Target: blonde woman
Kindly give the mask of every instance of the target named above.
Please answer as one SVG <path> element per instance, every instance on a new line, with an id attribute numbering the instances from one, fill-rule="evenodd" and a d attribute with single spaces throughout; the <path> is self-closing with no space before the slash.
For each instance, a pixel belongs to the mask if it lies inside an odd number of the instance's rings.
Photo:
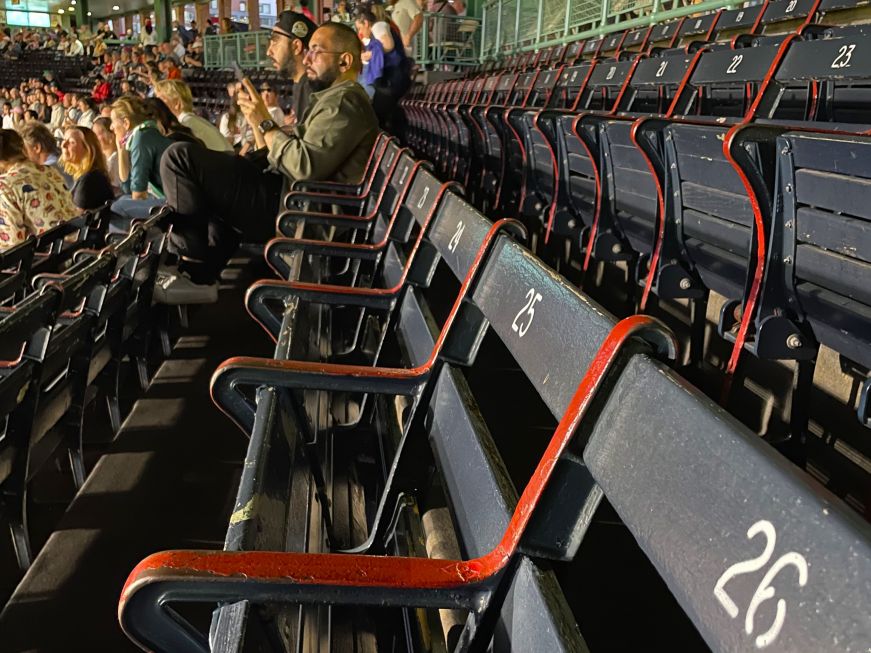
<path id="1" fill-rule="evenodd" d="M 75 179 L 71 190 L 73 203 L 79 208 L 85 210 L 96 209 L 115 199 L 114 193 L 107 169 L 106 162 L 97 137 L 91 129 L 77 126 L 66 129 L 62 143 L 62 160 L 65 170 Z"/>

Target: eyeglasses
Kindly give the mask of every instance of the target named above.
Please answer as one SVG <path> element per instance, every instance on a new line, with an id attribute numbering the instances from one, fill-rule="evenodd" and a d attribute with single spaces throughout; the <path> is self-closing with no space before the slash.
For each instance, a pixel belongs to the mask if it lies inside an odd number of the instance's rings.
<path id="1" fill-rule="evenodd" d="M 306 51 L 303 59 L 314 59 L 323 54 L 336 54 L 340 55 L 344 53 L 340 51 L 330 51 L 324 50 L 317 48 L 313 48 Z"/>

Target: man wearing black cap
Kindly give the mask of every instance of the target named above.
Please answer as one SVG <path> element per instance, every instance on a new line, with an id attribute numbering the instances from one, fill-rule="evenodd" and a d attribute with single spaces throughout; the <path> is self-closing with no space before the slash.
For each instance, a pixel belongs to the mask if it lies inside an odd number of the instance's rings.
<path id="1" fill-rule="evenodd" d="M 312 33 L 317 29 L 316 25 L 301 13 L 285 11 L 280 14 L 272 31 L 267 54 L 278 71 L 293 79 L 292 98 L 292 109 L 296 122 L 302 122 L 311 92 L 311 87 L 305 70 L 304 59 Z"/>
<path id="2" fill-rule="evenodd" d="M 247 241 L 262 241 L 272 236 L 285 182 L 300 179 L 332 180 L 355 183 L 359 181 L 377 134 L 377 122 L 366 92 L 355 82 L 361 68 L 359 40 L 353 30 L 341 24 L 329 23 L 310 34 L 302 30 L 309 24 L 296 20 L 290 23 L 290 33 L 278 26 L 270 47 L 270 55 L 279 70 L 289 71 L 291 63 L 301 56 L 305 63 L 303 69 L 313 90 L 310 107 L 303 111 L 292 133 L 284 133 L 273 119 L 254 85 L 246 78 L 237 100 L 260 141 L 267 146 L 270 169 L 266 171 L 244 158 L 205 150 L 193 143 L 175 143 L 165 150 L 161 160 L 161 175 L 167 203 L 175 209 L 173 241 L 179 254 L 202 262 L 200 266 L 184 263 L 190 279 L 179 274 L 159 280 L 155 295 L 158 301 L 173 303 L 172 295 L 184 296 L 189 304 L 195 292 L 190 280 L 203 284 L 213 281 L 233 251 L 235 243 L 227 236 L 238 230 Z M 302 39 L 311 37 L 311 49 L 302 55 Z M 224 235 L 219 240 L 214 237 L 217 231 Z M 203 291 L 204 298 L 216 296 Z"/>

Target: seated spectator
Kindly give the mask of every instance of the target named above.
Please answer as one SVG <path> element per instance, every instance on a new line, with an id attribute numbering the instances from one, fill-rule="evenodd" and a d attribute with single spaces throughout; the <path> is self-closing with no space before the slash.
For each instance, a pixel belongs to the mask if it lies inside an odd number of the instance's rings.
<path id="1" fill-rule="evenodd" d="M 111 125 L 116 138 L 119 166 L 119 174 L 122 190 L 125 194 L 129 193 L 132 200 L 148 200 L 150 191 L 152 197 L 163 198 L 162 182 L 159 165 L 162 154 L 172 142 L 160 132 L 155 120 L 150 117 L 146 108 L 142 101 L 131 97 L 121 97 L 113 103 Z"/>
<path id="2" fill-rule="evenodd" d="M 351 24 L 352 20 L 350 13 L 348 10 L 346 0 L 339 0 L 334 10 L 331 21 L 347 24 Z"/>
<path id="3" fill-rule="evenodd" d="M 166 79 L 182 79 L 181 70 L 179 67 L 177 62 L 174 57 L 170 57 L 161 62 L 160 69 Z"/>
<path id="4" fill-rule="evenodd" d="M 118 156 L 116 139 L 111 127 L 111 118 L 100 117 L 96 119 L 92 128 L 97 138 L 106 163 L 106 166 L 115 195 L 121 194 L 121 185 L 118 170 Z"/>
<path id="5" fill-rule="evenodd" d="M 66 130 L 62 146 L 62 159 L 66 172 L 73 177 L 74 183 L 71 190 L 72 200 L 76 207 L 83 210 L 98 209 L 114 199 L 115 195 L 107 169 L 106 162 L 98 140 L 94 132 L 86 127 L 73 127 Z"/>
<path id="6" fill-rule="evenodd" d="M 34 122 L 42 124 L 37 113 L 37 112 L 31 109 L 27 109 L 24 113 L 24 122 L 28 123 Z"/>
<path id="7" fill-rule="evenodd" d="M 103 75 L 97 75 L 94 86 L 92 90 L 92 98 L 94 102 L 101 103 L 107 101 L 111 96 L 111 86 Z"/>
<path id="8" fill-rule="evenodd" d="M 359 182 L 377 134 L 377 121 L 365 91 L 355 82 L 361 68 L 359 40 L 352 29 L 339 23 L 326 23 L 313 33 L 306 59 L 306 74 L 315 90 L 304 121 L 289 136 L 280 130 L 250 80 L 244 82 L 245 92 L 239 94 L 239 104 L 250 126 L 260 131 L 268 149 L 268 161 L 279 174 L 266 171 L 246 159 L 212 152 L 186 144 L 175 144 L 167 150 L 160 164 L 168 204 L 176 210 L 174 246 L 183 253 L 205 262 L 198 272 L 198 280 L 204 283 L 215 279 L 232 251 L 226 240 L 209 243 L 209 230 L 214 225 L 223 226 L 225 234 L 231 228 L 239 230 L 246 240 L 264 239 L 274 233 L 274 221 L 279 209 L 284 182 L 294 180 L 329 180 L 352 183 Z M 289 48 L 284 55 L 292 56 Z"/>
<path id="9" fill-rule="evenodd" d="M 12 106 L 10 102 L 4 102 L 2 106 L 2 129 L 14 129 L 13 117 L 12 110 Z"/>
<path id="10" fill-rule="evenodd" d="M 183 43 L 181 38 L 177 36 L 173 36 L 170 42 L 171 47 L 171 51 L 177 60 L 181 61 L 184 57 L 186 52 L 185 47 Z"/>
<path id="11" fill-rule="evenodd" d="M 96 106 L 93 99 L 89 97 L 82 97 L 78 100 L 77 107 L 80 111 L 76 124 L 83 127 L 91 128 L 94 120 L 97 116 L 96 110 Z"/>
<path id="12" fill-rule="evenodd" d="M 66 55 L 71 57 L 76 56 L 81 56 L 85 54 L 84 45 L 75 32 L 73 32 L 70 37 L 66 51 Z"/>
<path id="13" fill-rule="evenodd" d="M 3 129 L 0 133 L 0 250 L 8 249 L 22 242 L 31 236 L 37 235 L 78 215 L 62 178 L 55 168 L 35 164 L 26 156 L 23 139 L 16 131 Z"/>
<path id="14" fill-rule="evenodd" d="M 52 93 L 48 93 L 46 96 L 46 103 L 49 114 L 47 122 L 47 125 L 52 132 L 53 133 L 62 126 L 65 115 L 63 104 L 59 102 L 57 96 Z"/>
<path id="15" fill-rule="evenodd" d="M 200 68 L 204 66 L 203 51 L 203 41 L 201 36 L 197 35 L 192 43 L 188 47 L 186 54 L 183 61 L 184 65 L 191 67 L 196 67 Z"/>
<path id="16" fill-rule="evenodd" d="M 180 123 L 178 119 L 161 99 L 157 97 L 144 99 L 143 103 L 150 117 L 154 119 L 162 134 L 174 142 L 187 142 L 202 145 L 202 141 L 195 136 L 190 128 Z"/>
<path id="17" fill-rule="evenodd" d="M 41 123 L 34 121 L 23 124 L 19 129 L 24 143 L 24 149 L 28 158 L 35 164 L 53 167 L 58 171 L 66 183 L 67 188 L 72 187 L 72 179 L 64 170 L 59 160 L 60 152 L 54 135 Z"/>
<path id="18" fill-rule="evenodd" d="M 269 82 L 263 82 L 260 86 L 259 90 L 262 98 L 273 120 L 279 125 L 283 125 L 285 120 L 285 115 L 278 103 L 278 94 L 272 87 Z"/>
<path id="19" fill-rule="evenodd" d="M 193 99 L 190 89 L 187 84 L 179 80 L 164 80 L 157 83 L 155 87 L 156 96 L 161 100 L 178 119 L 181 124 L 189 128 L 193 134 L 210 150 L 226 152 L 232 152 L 233 148 L 229 142 L 213 124 L 193 113 Z"/>
<path id="20" fill-rule="evenodd" d="M 227 86 L 230 97 L 230 108 L 219 118 L 219 131 L 225 138 L 240 154 L 244 155 L 252 147 L 253 137 L 249 126 L 240 110 L 237 100 L 238 84 L 233 82 Z"/>

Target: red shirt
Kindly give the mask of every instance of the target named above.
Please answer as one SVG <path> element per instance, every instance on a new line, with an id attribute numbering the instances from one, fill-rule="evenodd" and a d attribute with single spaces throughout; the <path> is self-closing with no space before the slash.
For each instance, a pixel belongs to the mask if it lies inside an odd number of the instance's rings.
<path id="1" fill-rule="evenodd" d="M 167 74 L 167 79 L 181 79 L 182 75 L 180 69 L 176 67 L 171 67 Z"/>
<path id="2" fill-rule="evenodd" d="M 111 95 L 111 87 L 109 83 L 104 81 L 95 88 L 92 93 L 92 98 L 97 102 L 101 103 L 106 101 Z"/>

